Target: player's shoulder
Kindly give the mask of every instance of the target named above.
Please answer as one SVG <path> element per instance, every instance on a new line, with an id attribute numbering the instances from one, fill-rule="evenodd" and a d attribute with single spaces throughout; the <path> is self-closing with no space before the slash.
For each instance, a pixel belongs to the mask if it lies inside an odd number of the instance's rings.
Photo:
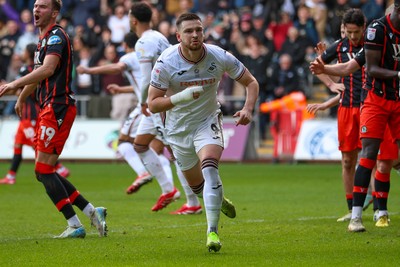
<path id="1" fill-rule="evenodd" d="M 378 19 L 375 19 L 369 24 L 367 28 L 373 28 L 377 29 L 380 28 L 384 28 L 386 27 L 387 19 L 386 17 L 382 17 Z"/>
<path id="2" fill-rule="evenodd" d="M 212 44 L 204 44 L 205 49 L 206 47 L 207 52 L 213 53 L 226 54 L 227 52 L 227 51 L 220 47 L 216 45 Z"/>
<path id="3" fill-rule="evenodd" d="M 175 45 L 170 46 L 167 48 L 162 52 L 160 57 L 164 58 L 162 59 L 167 59 L 172 58 L 178 56 L 179 52 L 178 53 L 179 44 L 175 44 Z"/>
<path id="4" fill-rule="evenodd" d="M 55 26 L 49 30 L 48 36 L 47 45 L 55 45 L 63 43 L 67 38 L 69 38 L 65 31 L 60 27 L 59 26 Z"/>
<path id="5" fill-rule="evenodd" d="M 153 30 L 149 30 L 149 31 L 144 32 L 142 36 L 138 39 L 138 43 L 142 45 L 147 45 L 160 42 L 161 41 L 168 42 L 168 41 L 164 35 L 157 31 Z"/>
<path id="6" fill-rule="evenodd" d="M 137 56 L 136 52 L 132 51 L 132 52 L 127 53 L 122 56 L 121 55 L 120 61 L 125 62 L 123 61 L 130 60 L 138 60 L 137 57 Z"/>

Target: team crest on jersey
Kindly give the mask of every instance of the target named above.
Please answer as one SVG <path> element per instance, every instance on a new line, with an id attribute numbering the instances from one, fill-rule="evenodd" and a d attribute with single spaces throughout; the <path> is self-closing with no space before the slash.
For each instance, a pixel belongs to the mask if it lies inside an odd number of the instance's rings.
<path id="1" fill-rule="evenodd" d="M 212 73 L 217 69 L 217 67 L 215 62 L 213 62 L 209 65 L 211 66 L 207 69 L 207 72 Z"/>
<path id="2" fill-rule="evenodd" d="M 374 40 L 376 35 L 376 29 L 372 28 L 368 28 L 367 35 L 367 39 L 370 40 Z"/>
<path id="3" fill-rule="evenodd" d="M 48 41 L 47 45 L 54 45 L 61 44 L 62 42 L 61 38 L 59 36 L 55 35 L 53 36 L 51 36 Z"/>
<path id="4" fill-rule="evenodd" d="M 145 54 L 145 50 L 141 48 L 141 49 L 136 50 L 137 58 L 138 56 L 139 62 L 142 58 L 142 56 L 143 58 Z"/>
<path id="5" fill-rule="evenodd" d="M 367 127 L 366 126 L 362 126 L 361 129 L 361 133 L 366 133 L 367 131 Z"/>

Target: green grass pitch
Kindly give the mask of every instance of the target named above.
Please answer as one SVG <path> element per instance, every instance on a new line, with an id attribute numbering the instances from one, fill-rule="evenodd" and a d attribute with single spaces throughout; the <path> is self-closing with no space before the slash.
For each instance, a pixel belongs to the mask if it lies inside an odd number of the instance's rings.
<path id="1" fill-rule="evenodd" d="M 391 226 L 382 230 L 374 226 L 372 208 L 364 212 L 364 223 L 367 229 L 365 233 L 347 233 L 347 223 L 339 223 L 335 220 L 346 213 L 346 206 L 341 178 L 340 164 L 299 164 L 295 165 L 245 164 L 224 163 L 220 165 L 220 172 L 224 185 L 225 195 L 233 201 L 237 210 L 237 218 L 230 219 L 221 214 L 219 234 L 223 245 L 219 253 L 209 253 L 206 248 L 206 221 L 205 214 L 185 216 L 181 215 L 170 215 L 169 212 L 178 208 L 185 202 L 183 197 L 160 212 L 152 212 L 151 208 L 159 196 L 160 190 L 156 181 L 146 185 L 133 195 L 125 195 L 125 189 L 134 179 L 134 172 L 125 163 L 66 163 L 71 172 L 71 180 L 82 194 L 96 206 L 108 207 L 108 217 L 109 237 L 99 238 L 95 229 L 91 227 L 88 218 L 76 208 L 77 213 L 87 231 L 86 239 L 52 239 L 64 230 L 66 223 L 61 213 L 57 212 L 45 192 L 43 186 L 34 179 L 32 162 L 22 164 L 15 185 L 0 185 L 0 266 L 195 266 L 398 266 L 400 259 L 400 220 L 399 211 L 400 176 L 393 171 L 388 208 L 390 212 Z M 9 164 L 1 162 L 0 172 L 6 173 Z"/>

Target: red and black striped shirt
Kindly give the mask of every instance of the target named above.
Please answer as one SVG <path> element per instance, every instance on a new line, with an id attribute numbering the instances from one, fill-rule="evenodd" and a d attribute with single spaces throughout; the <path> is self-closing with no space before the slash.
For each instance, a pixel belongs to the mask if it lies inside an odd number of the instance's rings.
<path id="1" fill-rule="evenodd" d="M 363 82 L 365 78 L 365 73 L 364 68 L 362 68 L 347 76 L 341 78 L 341 83 L 344 83 L 345 89 L 341 95 L 340 105 L 347 107 L 360 107 Z M 345 63 L 351 60 L 364 48 L 362 43 L 357 46 L 352 45 L 347 37 L 337 41 L 328 48 L 321 56 L 324 63 L 330 63 L 336 59 L 339 63 Z"/>
<path id="2" fill-rule="evenodd" d="M 73 62 L 73 51 L 70 39 L 66 32 L 58 25 L 53 25 L 45 34 L 40 37 L 37 50 L 35 54 L 35 68 L 39 67 L 43 64 L 44 60 L 47 55 L 57 55 L 60 59 L 59 63 L 54 72 L 53 75 L 43 80 L 38 84 L 37 97 L 40 107 L 42 107 L 48 104 L 62 104 L 69 105 L 74 104 L 73 93 L 71 89 Z"/>
<path id="3" fill-rule="evenodd" d="M 23 120 L 36 120 L 39 112 L 39 106 L 36 100 L 35 93 L 35 92 L 26 98 L 26 100 L 22 108 L 22 114 L 20 119 Z M 24 76 L 33 71 L 34 65 L 27 65 L 22 67 L 21 68 L 19 74 L 20 77 Z"/>
<path id="4" fill-rule="evenodd" d="M 365 36 L 365 50 L 376 50 L 381 51 L 381 58 L 379 66 L 386 69 L 396 71 L 400 71 L 400 32 L 395 29 L 390 20 L 390 14 L 379 19 L 372 21 L 368 27 Z M 373 90 L 376 94 L 389 100 L 399 100 L 399 78 L 397 77 L 390 79 L 379 79 L 368 74 L 365 89 L 369 90 Z"/>

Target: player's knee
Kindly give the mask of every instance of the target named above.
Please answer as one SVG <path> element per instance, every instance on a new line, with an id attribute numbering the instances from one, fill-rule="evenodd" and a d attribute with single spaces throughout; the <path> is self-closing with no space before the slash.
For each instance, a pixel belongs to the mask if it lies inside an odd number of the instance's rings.
<path id="1" fill-rule="evenodd" d="M 143 153 L 149 150 L 149 146 L 147 145 L 143 145 L 135 143 L 134 144 L 134 148 L 137 153 Z"/>
<path id="2" fill-rule="evenodd" d="M 217 169 L 218 169 L 219 161 L 217 159 L 213 158 L 205 158 L 201 163 L 201 169 L 208 168 L 206 167 L 211 167 Z"/>
<path id="3" fill-rule="evenodd" d="M 36 177 L 38 181 L 43 182 L 43 175 L 50 174 L 54 173 L 55 171 L 55 167 L 51 165 L 39 162 L 36 162 L 35 167 L 35 171 Z"/>
<path id="4" fill-rule="evenodd" d="M 355 167 L 352 160 L 350 159 L 344 159 L 343 162 L 343 169 L 348 170 L 354 169 Z"/>

